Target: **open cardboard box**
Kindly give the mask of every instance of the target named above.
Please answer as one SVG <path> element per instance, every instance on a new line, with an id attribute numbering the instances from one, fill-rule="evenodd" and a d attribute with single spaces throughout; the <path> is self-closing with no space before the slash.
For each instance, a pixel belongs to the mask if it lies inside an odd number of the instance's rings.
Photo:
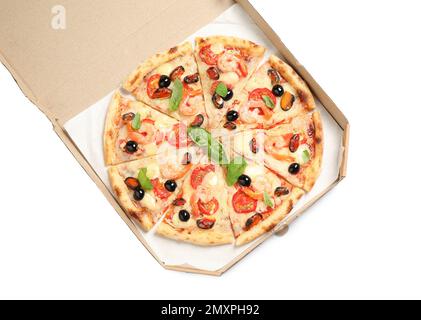
<path id="1" fill-rule="evenodd" d="M 117 0 L 62 0 L 58 9 L 55 1 L 47 0 L 32 2 L 21 0 L 3 0 L 0 13 L 0 60 L 9 70 L 24 93 L 51 121 L 56 132 L 78 161 L 139 240 L 165 269 L 213 275 L 221 275 L 275 233 L 283 235 L 294 220 L 335 186 L 345 177 L 348 147 L 349 123 L 343 114 L 307 71 L 294 57 L 264 19 L 248 0 L 157 0 L 151 1 Z M 105 176 L 99 165 L 94 162 L 91 154 L 84 149 L 84 145 L 77 136 L 76 125 L 72 130 L 72 123 L 93 108 L 102 108 L 107 104 L 108 94 L 116 89 L 129 73 L 148 56 L 171 47 L 192 36 L 224 13 L 235 16 L 247 13 L 257 33 L 269 43 L 273 50 L 292 66 L 308 84 L 318 101 L 318 107 L 334 124 L 338 145 L 333 148 L 333 158 L 336 163 L 333 178 L 306 197 L 293 212 L 272 231 L 245 247 L 231 251 L 229 261 L 220 261 L 221 265 L 203 266 L 189 262 L 173 263 L 161 253 L 149 236 L 145 235 L 121 208 L 110 191 Z M 65 28 L 56 28 L 52 19 L 60 19 Z M 53 15 L 59 14 L 64 9 L 65 18 Z M 237 1 L 241 7 L 232 7 Z M 103 118 L 97 121 L 103 126 Z M 192 250 L 186 247 L 182 250 Z"/>

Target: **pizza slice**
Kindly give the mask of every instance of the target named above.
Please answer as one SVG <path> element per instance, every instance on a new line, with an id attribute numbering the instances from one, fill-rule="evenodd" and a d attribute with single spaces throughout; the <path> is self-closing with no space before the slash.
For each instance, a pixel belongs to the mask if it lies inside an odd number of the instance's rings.
<path id="1" fill-rule="evenodd" d="M 192 148 L 176 149 L 169 150 L 162 154 L 152 157 L 125 163 L 115 166 L 109 168 L 109 175 L 112 188 L 119 202 L 126 213 L 138 221 L 141 227 L 148 232 L 158 221 L 162 215 L 163 211 L 169 206 L 180 190 L 184 179 L 193 166 L 203 155 L 200 149 L 193 147 Z"/>
<path id="2" fill-rule="evenodd" d="M 276 227 L 290 212 L 295 204 L 305 192 L 301 189 L 293 186 L 285 180 L 264 166 L 263 162 L 259 163 L 248 160 L 244 162 L 242 173 L 238 178 L 236 183 L 228 188 L 228 207 L 230 218 L 236 241 L 236 245 L 242 245 L 250 242 L 256 239 L 260 236 Z"/>
<path id="3" fill-rule="evenodd" d="M 218 36 L 203 38 L 197 38 L 195 51 L 198 67 L 202 82 L 207 113 L 211 122 L 209 126 L 212 129 L 222 126 L 229 126 L 234 123 L 225 119 L 227 112 L 232 104 L 235 104 L 247 81 L 256 69 L 265 52 L 265 48 L 250 41 L 232 37 Z"/>
<path id="4" fill-rule="evenodd" d="M 288 122 L 269 130 L 251 130 L 242 132 L 234 135 L 232 143 L 235 151 L 249 159 L 256 161 L 263 161 L 266 166 L 281 176 L 292 184 L 303 189 L 308 192 L 312 189 L 320 173 L 323 153 L 323 130 L 320 113 L 314 111 L 314 113 L 290 119 Z"/>
<path id="5" fill-rule="evenodd" d="M 188 41 L 165 52 L 152 56 L 138 67 L 129 77 L 122 87 L 130 92 L 139 100 L 168 115 L 189 125 L 206 125 L 208 121 L 203 98 L 203 93 L 192 47 Z"/>
<path id="6" fill-rule="evenodd" d="M 261 66 L 253 75 L 248 82 L 235 103 L 231 104 L 227 113 L 227 117 L 236 125 L 230 126 L 238 131 L 253 128 L 270 128 L 287 121 L 291 118 L 304 115 L 315 109 L 315 101 L 309 89 L 305 83 L 291 67 L 280 59 L 275 56 L 271 56 L 268 61 Z"/>
<path id="7" fill-rule="evenodd" d="M 226 197 L 224 175 L 221 167 L 214 164 L 205 163 L 196 165 L 188 174 L 177 197 L 166 210 L 164 219 L 157 229 L 158 234 L 172 239 L 179 240 L 203 246 L 228 244 L 233 242 L 233 235 L 227 208 L 227 199 Z"/>

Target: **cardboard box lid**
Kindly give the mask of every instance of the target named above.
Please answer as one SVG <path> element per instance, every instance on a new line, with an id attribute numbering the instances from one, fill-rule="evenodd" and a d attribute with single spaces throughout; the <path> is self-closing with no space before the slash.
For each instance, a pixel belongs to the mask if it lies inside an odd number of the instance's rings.
<path id="1" fill-rule="evenodd" d="M 182 41 L 195 31 L 215 18 L 234 3 L 232 0 L 95 0 L 62 0 L 59 7 L 55 0 L 28 1 L 24 0 L 2 0 L 0 14 L 0 59 L 12 74 L 26 96 L 44 112 L 48 117 L 56 119 L 63 123 L 79 113 L 109 92 L 118 87 L 121 81 L 142 61 L 149 56 Z M 61 22 L 58 27 L 66 25 L 64 29 L 55 27 L 57 21 Z"/>

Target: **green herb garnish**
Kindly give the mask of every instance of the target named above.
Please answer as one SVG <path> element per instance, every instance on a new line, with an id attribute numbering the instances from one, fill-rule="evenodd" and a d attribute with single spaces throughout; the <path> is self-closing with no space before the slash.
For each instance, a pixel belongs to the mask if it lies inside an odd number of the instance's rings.
<path id="1" fill-rule="evenodd" d="M 138 180 L 141 186 L 145 191 L 152 190 L 153 188 L 153 186 L 150 179 L 147 176 L 147 169 L 145 168 L 141 168 L 138 174 Z"/>
<path id="2" fill-rule="evenodd" d="M 215 162 L 220 165 L 225 166 L 228 164 L 228 159 L 224 149 L 221 143 L 215 139 L 211 138 L 210 143 L 208 147 L 208 154 L 211 159 Z"/>
<path id="3" fill-rule="evenodd" d="M 302 159 L 304 164 L 308 162 L 309 160 L 310 162 L 311 155 L 310 157 L 310 152 L 308 150 L 304 150 L 302 154 Z"/>
<path id="4" fill-rule="evenodd" d="M 222 82 L 219 82 L 219 83 L 216 88 L 215 91 L 217 94 L 223 98 L 225 98 L 226 97 L 228 93 L 228 89 L 226 85 Z"/>
<path id="5" fill-rule="evenodd" d="M 247 166 L 247 163 L 243 157 L 236 157 L 232 162 L 228 164 L 227 169 L 227 174 L 226 178 L 228 186 L 233 186 L 237 181 L 239 177 L 243 174 Z"/>
<path id="6" fill-rule="evenodd" d="M 141 126 L 141 117 L 140 113 L 136 113 L 135 117 L 133 118 L 132 123 L 131 125 L 134 130 L 139 130 Z"/>
<path id="7" fill-rule="evenodd" d="M 202 128 L 198 127 L 192 127 L 188 128 L 188 134 L 191 139 L 200 147 L 207 147 L 210 143 L 211 136 L 209 132 L 206 130 Z"/>
<path id="8" fill-rule="evenodd" d="M 176 79 L 173 86 L 172 93 L 169 103 L 169 110 L 172 112 L 177 111 L 180 105 L 183 95 L 183 85 L 180 79 Z"/>
<path id="9" fill-rule="evenodd" d="M 274 204 L 271 198 L 267 192 L 265 190 L 264 193 L 264 201 L 265 205 L 271 208 L 274 208 Z"/>
<path id="10" fill-rule="evenodd" d="M 265 104 L 268 108 L 273 109 L 275 108 L 275 105 L 270 97 L 266 95 L 263 95 L 262 98 Z"/>

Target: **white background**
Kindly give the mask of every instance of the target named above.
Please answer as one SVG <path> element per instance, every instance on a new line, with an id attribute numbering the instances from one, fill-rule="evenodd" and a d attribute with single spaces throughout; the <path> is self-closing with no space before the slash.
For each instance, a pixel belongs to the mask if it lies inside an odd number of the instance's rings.
<path id="1" fill-rule="evenodd" d="M 394 1 L 322 1 L 298 0 L 292 1 L 260 0 L 258 6 L 289 48 L 313 75 L 348 117 L 352 126 L 348 178 L 293 224 L 285 238 L 272 238 L 221 278 L 178 273 L 162 269 L 136 239 L 53 131 L 49 122 L 22 94 L 5 68 L 0 65 L 0 84 L 2 115 L 0 138 L 3 150 L 0 159 L 0 298 L 76 298 L 195 299 L 376 298 L 421 298 L 421 212 L 419 205 L 420 158 L 421 106 L 419 95 L 421 64 L 419 2 L 410 0 Z"/>

